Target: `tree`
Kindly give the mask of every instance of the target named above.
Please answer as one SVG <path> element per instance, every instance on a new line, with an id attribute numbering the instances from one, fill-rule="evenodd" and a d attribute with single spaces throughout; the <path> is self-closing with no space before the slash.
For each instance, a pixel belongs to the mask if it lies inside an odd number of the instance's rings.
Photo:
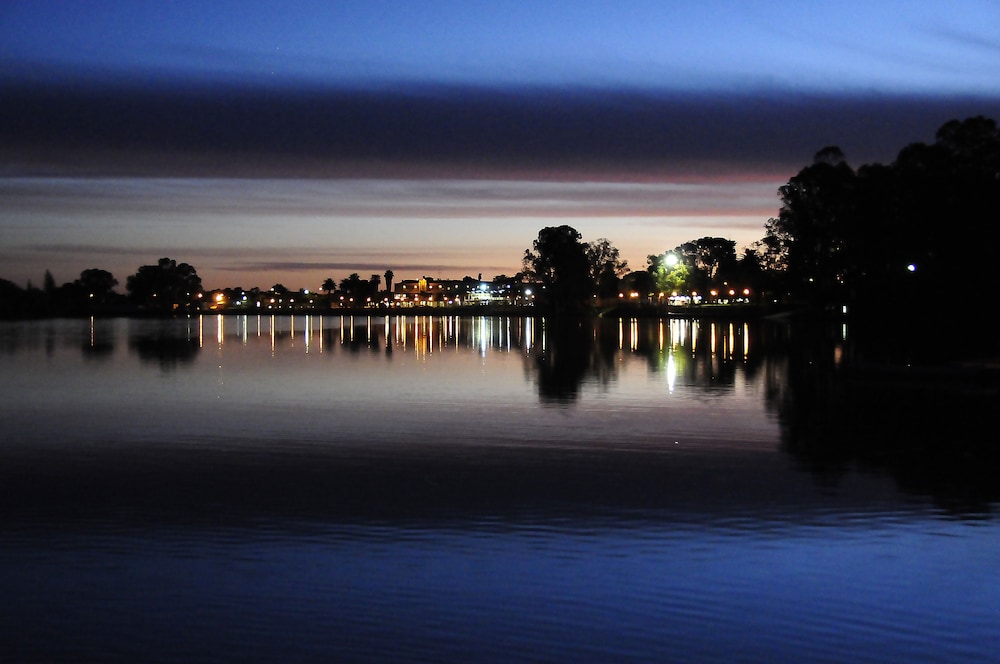
<path id="1" fill-rule="evenodd" d="M 675 255 L 694 272 L 700 274 L 703 282 L 699 287 L 704 288 L 711 283 L 724 280 L 733 269 L 736 263 L 735 241 L 719 237 L 704 237 L 699 239 L 682 244 L 674 250 Z"/>
<path id="2" fill-rule="evenodd" d="M 50 270 L 46 269 L 43 280 L 43 290 L 47 296 L 51 296 L 56 289 L 56 284 L 53 276 Z"/>
<path id="3" fill-rule="evenodd" d="M 856 222 L 856 174 L 848 165 L 838 147 L 827 147 L 816 153 L 813 164 L 803 169 L 786 184 L 779 188 L 782 204 L 778 217 L 770 219 L 766 225 L 766 243 L 785 266 L 786 284 L 792 293 L 816 301 L 831 301 L 838 298 L 848 280 L 848 261 L 850 238 L 856 230 L 852 227 Z"/>
<path id="4" fill-rule="evenodd" d="M 537 238 L 533 243 L 533 249 L 526 249 L 523 259 L 524 271 L 543 286 L 538 298 L 542 306 L 546 306 L 556 313 L 572 313 L 582 311 L 587 305 L 593 286 L 590 276 L 590 263 L 587 256 L 587 245 L 581 241 L 581 233 L 566 224 L 558 227 L 546 227 L 540 230 Z"/>
<path id="5" fill-rule="evenodd" d="M 103 269 L 91 268 L 82 271 L 78 280 L 73 283 L 88 300 L 96 304 L 106 304 L 115 294 L 113 288 L 119 284 L 111 273 Z"/>
<path id="6" fill-rule="evenodd" d="M 627 273 L 628 269 L 627 261 L 621 259 L 619 250 L 606 238 L 601 238 L 586 245 L 586 254 L 589 265 L 589 275 L 591 283 L 595 286 L 597 295 L 601 298 L 616 297 L 620 278 Z"/>
<path id="7" fill-rule="evenodd" d="M 355 294 L 360 289 L 361 280 L 358 273 L 352 273 L 346 278 L 341 280 L 340 285 L 340 289 L 344 292 L 350 294 Z"/>
<path id="8" fill-rule="evenodd" d="M 385 281 L 386 285 L 386 291 L 392 293 L 392 288 L 394 273 L 391 269 L 387 269 L 384 274 Z"/>
<path id="9" fill-rule="evenodd" d="M 77 283 L 85 289 L 88 293 L 96 297 L 109 294 L 119 282 L 114 277 L 111 273 L 103 269 L 91 268 L 82 271 Z"/>
<path id="10" fill-rule="evenodd" d="M 322 290 L 326 291 L 328 295 L 334 290 L 336 289 L 336 281 L 332 278 L 328 278 L 324 280 L 321 286 Z"/>
<path id="11" fill-rule="evenodd" d="M 733 278 L 740 287 L 749 289 L 752 298 L 759 301 L 762 291 L 768 286 L 766 273 L 763 266 L 760 254 L 755 249 L 747 247 L 738 261 Z"/>
<path id="12" fill-rule="evenodd" d="M 635 292 L 645 298 L 657 291 L 658 287 L 655 277 L 652 273 L 647 270 L 639 270 L 628 273 L 622 280 L 623 287 L 630 293 Z"/>
<path id="13" fill-rule="evenodd" d="M 652 282 L 651 291 L 655 290 L 668 295 L 679 294 L 687 294 L 697 289 L 691 276 L 693 269 L 683 262 L 678 249 L 664 254 L 647 256 L 647 267 L 646 272 L 650 275 Z"/>
<path id="14" fill-rule="evenodd" d="M 186 263 L 178 263 L 168 258 L 161 258 L 156 265 L 141 266 L 136 273 L 127 277 L 126 288 L 134 301 L 147 307 L 166 311 L 190 307 L 202 287 L 201 280 L 194 267 Z"/>
<path id="15" fill-rule="evenodd" d="M 357 273 L 352 273 L 349 277 L 341 282 L 341 290 L 356 302 L 362 305 L 369 300 L 375 299 L 378 294 L 381 281 L 380 275 L 376 274 L 372 274 L 368 280 L 362 280 Z"/>
<path id="16" fill-rule="evenodd" d="M 691 269 L 684 263 L 678 262 L 671 266 L 666 266 L 656 275 L 655 286 L 662 292 L 668 295 L 678 294 L 679 295 L 687 295 L 698 289 L 692 287 Z"/>

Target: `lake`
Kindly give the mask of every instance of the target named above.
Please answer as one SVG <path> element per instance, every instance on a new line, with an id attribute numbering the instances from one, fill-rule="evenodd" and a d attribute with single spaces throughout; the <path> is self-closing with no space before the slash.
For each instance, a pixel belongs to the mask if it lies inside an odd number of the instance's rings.
<path id="1" fill-rule="evenodd" d="M 996 385 L 950 373 L 916 375 L 887 368 L 860 371 L 849 325 L 643 319 L 560 321 L 549 318 L 411 316 L 209 316 L 171 320 L 53 320 L 0 323 L 0 661 L 747 661 L 988 661 L 1000 650 L 1000 464 L 995 431 Z"/>

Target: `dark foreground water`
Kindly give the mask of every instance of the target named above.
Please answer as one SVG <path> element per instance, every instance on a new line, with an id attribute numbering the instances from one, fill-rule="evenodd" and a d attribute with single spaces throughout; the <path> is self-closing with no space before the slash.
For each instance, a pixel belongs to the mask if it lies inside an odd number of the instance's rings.
<path id="1" fill-rule="evenodd" d="M 0 661 L 840 661 L 994 661 L 1000 649 L 1000 496 L 995 426 L 996 385 L 955 375 L 852 374 L 843 368 L 852 351 L 848 329 L 799 331 L 782 325 L 650 320 L 557 325 L 540 319 L 403 317 L 399 318 L 286 317 L 0 323 Z"/>

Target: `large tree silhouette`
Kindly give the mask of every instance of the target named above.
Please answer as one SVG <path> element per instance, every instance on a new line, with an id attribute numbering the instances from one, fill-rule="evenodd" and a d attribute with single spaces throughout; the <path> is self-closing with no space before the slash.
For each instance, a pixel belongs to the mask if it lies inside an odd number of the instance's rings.
<path id="1" fill-rule="evenodd" d="M 816 301 L 835 301 L 845 285 L 849 247 L 856 210 L 856 176 L 839 148 L 827 147 L 816 154 L 813 163 L 800 171 L 778 190 L 783 204 L 778 216 L 768 221 L 766 228 L 769 244 L 780 257 L 785 270 L 785 286 L 797 296 Z"/>
<path id="2" fill-rule="evenodd" d="M 202 287 L 201 280 L 194 267 L 186 263 L 180 263 L 168 258 L 161 258 L 156 265 L 141 266 L 136 273 L 127 277 L 126 288 L 133 301 L 148 308 L 167 311 L 189 308 L 196 299 Z"/>
<path id="3" fill-rule="evenodd" d="M 891 165 L 869 164 L 852 171 L 838 149 L 828 147 L 816 155 L 816 159 L 779 189 L 783 204 L 778 216 L 767 223 L 765 243 L 782 258 L 787 290 L 794 296 L 820 303 L 855 303 L 870 311 L 904 303 L 910 307 L 925 303 L 973 304 L 986 299 L 1000 249 L 1000 133 L 994 120 L 976 117 L 948 122 L 938 130 L 934 144 L 917 143 L 904 147 Z"/>
<path id="4" fill-rule="evenodd" d="M 627 261 L 621 259 L 619 249 L 613 245 L 607 238 L 601 238 L 587 244 L 585 251 L 588 259 L 590 271 L 590 280 L 596 290 L 596 294 L 601 298 L 617 298 L 620 280 L 628 271 Z"/>
<path id="5" fill-rule="evenodd" d="M 585 309 L 593 289 L 590 274 L 590 263 L 587 256 L 587 245 L 581 241 L 581 233 L 566 224 L 558 227 L 547 227 L 540 230 L 537 238 L 533 243 L 533 249 L 526 249 L 523 259 L 524 270 L 531 278 L 542 285 L 542 292 L 538 298 L 541 306 L 555 313 L 576 313 Z"/>

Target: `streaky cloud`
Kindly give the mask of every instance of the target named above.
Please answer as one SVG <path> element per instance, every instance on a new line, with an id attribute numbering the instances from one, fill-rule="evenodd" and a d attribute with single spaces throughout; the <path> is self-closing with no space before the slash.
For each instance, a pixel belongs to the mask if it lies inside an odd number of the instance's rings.
<path id="1" fill-rule="evenodd" d="M 700 175 L 748 171 L 791 174 L 825 145 L 840 145 L 853 163 L 891 160 L 900 148 L 914 141 L 930 140 L 938 126 L 951 119 L 975 115 L 1000 115 L 1000 96 L 947 96 L 868 93 L 811 94 L 789 90 L 683 93 L 664 90 L 413 85 L 393 89 L 267 88 L 231 85 L 193 85 L 153 90 L 119 84 L 93 88 L 9 83 L 0 87 L 0 136 L 7 148 L 7 173 L 76 172 L 187 176 L 389 176 L 425 172 L 454 176 L 461 173 L 493 174 L 594 173 L 641 178 L 650 173 Z"/>

